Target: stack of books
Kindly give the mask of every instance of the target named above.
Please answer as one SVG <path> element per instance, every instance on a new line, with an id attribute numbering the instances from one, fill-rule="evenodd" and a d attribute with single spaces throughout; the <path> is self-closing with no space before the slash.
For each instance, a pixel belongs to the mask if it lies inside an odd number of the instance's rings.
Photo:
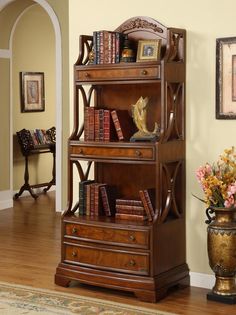
<path id="1" fill-rule="evenodd" d="M 155 198 L 154 189 L 149 189 L 151 190 L 146 189 L 148 190 L 140 190 L 139 192 L 140 200 L 138 199 L 116 199 L 116 213 L 115 215 L 117 219 L 123 219 L 132 220 L 143 221 L 147 220 L 151 222 L 153 220 L 155 213 L 154 209 L 153 204 L 155 204 Z"/>
<path id="2" fill-rule="evenodd" d="M 127 110 L 113 110 L 100 108 L 90 107 L 86 107 L 84 113 L 84 141 L 113 141 L 117 140 L 122 141 L 129 141 L 131 137 L 135 132 L 136 128 L 132 118 Z"/>
<path id="3" fill-rule="evenodd" d="M 117 32 L 110 31 L 104 30 L 100 30 L 102 31 L 94 31 L 93 34 L 93 40 L 94 60 L 94 64 L 108 64 L 119 63 L 120 61 L 121 51 L 123 44 L 123 42 L 124 34 Z"/>
<path id="4" fill-rule="evenodd" d="M 50 136 L 45 129 L 33 129 L 35 130 L 30 130 L 30 132 L 34 145 L 36 145 L 49 144 L 53 141 L 52 140 Z"/>
<path id="5" fill-rule="evenodd" d="M 86 180 L 79 183 L 79 215 L 96 216 L 100 216 L 104 215 L 109 216 L 113 216 L 115 212 L 115 188 L 104 183 L 98 183 L 93 180 Z"/>

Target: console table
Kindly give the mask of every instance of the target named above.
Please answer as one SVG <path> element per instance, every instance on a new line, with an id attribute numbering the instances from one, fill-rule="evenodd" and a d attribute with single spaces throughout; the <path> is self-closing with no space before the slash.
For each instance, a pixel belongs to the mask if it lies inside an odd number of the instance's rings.
<path id="1" fill-rule="evenodd" d="M 19 144 L 23 155 L 25 159 L 24 183 L 21 187 L 18 193 L 14 194 L 14 199 L 18 199 L 22 193 L 26 190 L 30 193 L 32 197 L 36 199 L 38 195 L 34 193 L 33 188 L 45 187 L 42 191 L 46 192 L 50 189 L 53 184 L 54 186 L 56 182 L 55 171 L 55 158 L 56 136 L 56 127 L 51 127 L 53 128 L 47 129 L 45 134 L 47 138 L 41 140 L 41 144 L 39 140 L 38 143 L 33 139 L 32 134 L 29 130 L 23 129 L 16 133 Z M 30 185 L 29 180 L 29 170 L 28 168 L 29 156 L 37 154 L 43 154 L 45 153 L 52 153 L 53 157 L 52 177 L 51 181 L 37 184 L 33 185 Z"/>

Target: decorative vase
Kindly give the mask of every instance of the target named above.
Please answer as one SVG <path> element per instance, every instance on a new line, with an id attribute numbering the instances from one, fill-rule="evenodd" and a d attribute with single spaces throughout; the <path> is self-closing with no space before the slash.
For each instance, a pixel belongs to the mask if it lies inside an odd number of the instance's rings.
<path id="1" fill-rule="evenodd" d="M 209 263 L 212 270 L 214 271 L 216 279 L 215 284 L 211 292 L 207 295 L 207 299 L 219 301 L 230 304 L 236 304 L 236 284 L 235 280 L 236 270 L 236 208 L 227 208 L 209 207 L 206 211 L 208 218 L 206 222 L 208 225 L 208 241 L 207 239 L 208 249 Z"/>

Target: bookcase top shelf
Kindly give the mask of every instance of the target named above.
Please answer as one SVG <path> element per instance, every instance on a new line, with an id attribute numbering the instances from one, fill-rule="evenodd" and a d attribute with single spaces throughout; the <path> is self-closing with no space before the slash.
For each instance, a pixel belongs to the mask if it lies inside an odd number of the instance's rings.
<path id="1" fill-rule="evenodd" d="M 186 30 L 178 28 L 166 27 L 162 24 L 155 20 L 151 18 L 142 16 L 138 16 L 129 19 L 116 28 L 114 32 L 126 34 L 137 50 L 138 40 L 146 40 L 161 39 L 161 60 L 164 60 L 166 62 L 185 62 L 186 47 L 185 46 Z M 93 36 L 89 35 L 80 35 L 80 49 L 79 56 L 74 66 L 83 65 L 88 65 L 89 59 L 89 53 L 91 52 L 93 45 Z M 126 66 L 130 64 L 132 63 L 126 63 Z"/>

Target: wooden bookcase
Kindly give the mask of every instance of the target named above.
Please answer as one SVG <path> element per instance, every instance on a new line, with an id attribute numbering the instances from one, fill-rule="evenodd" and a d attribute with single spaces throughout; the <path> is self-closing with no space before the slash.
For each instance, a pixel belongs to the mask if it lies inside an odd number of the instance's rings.
<path id="1" fill-rule="evenodd" d="M 92 285 L 131 291 L 141 300 L 154 302 L 162 298 L 170 287 L 177 285 L 189 285 L 189 271 L 186 261 L 185 204 L 185 58 L 185 29 L 167 28 L 155 20 L 145 17 L 135 17 L 124 22 L 116 31 L 126 34 L 137 45 L 139 39 L 162 39 L 161 61 L 150 62 L 107 64 L 94 65 L 88 63 L 88 56 L 92 46 L 93 36 L 81 36 L 79 57 L 74 67 L 74 128 L 69 140 L 68 151 L 68 207 L 62 216 L 62 257 L 55 274 L 55 283 L 62 286 L 68 286 L 71 280 L 75 280 Z M 125 142 L 117 141 L 105 142 L 83 141 L 84 125 L 79 126 L 79 107 L 90 107 L 93 99 L 96 108 L 127 109 L 138 100 L 140 96 L 149 97 L 150 103 L 148 125 L 152 130 L 155 120 L 160 126 L 160 138 L 155 142 Z M 153 222 L 146 221 L 142 222 L 137 221 L 117 220 L 113 217 L 99 216 L 95 217 L 79 216 L 76 211 L 80 202 L 73 199 L 73 178 L 78 175 L 78 181 L 87 180 L 92 162 L 94 165 L 94 181 L 116 186 L 122 196 L 129 198 L 139 198 L 139 190 L 151 187 L 156 188 L 155 215 Z M 80 161 L 87 161 L 87 169 L 83 170 Z"/>

